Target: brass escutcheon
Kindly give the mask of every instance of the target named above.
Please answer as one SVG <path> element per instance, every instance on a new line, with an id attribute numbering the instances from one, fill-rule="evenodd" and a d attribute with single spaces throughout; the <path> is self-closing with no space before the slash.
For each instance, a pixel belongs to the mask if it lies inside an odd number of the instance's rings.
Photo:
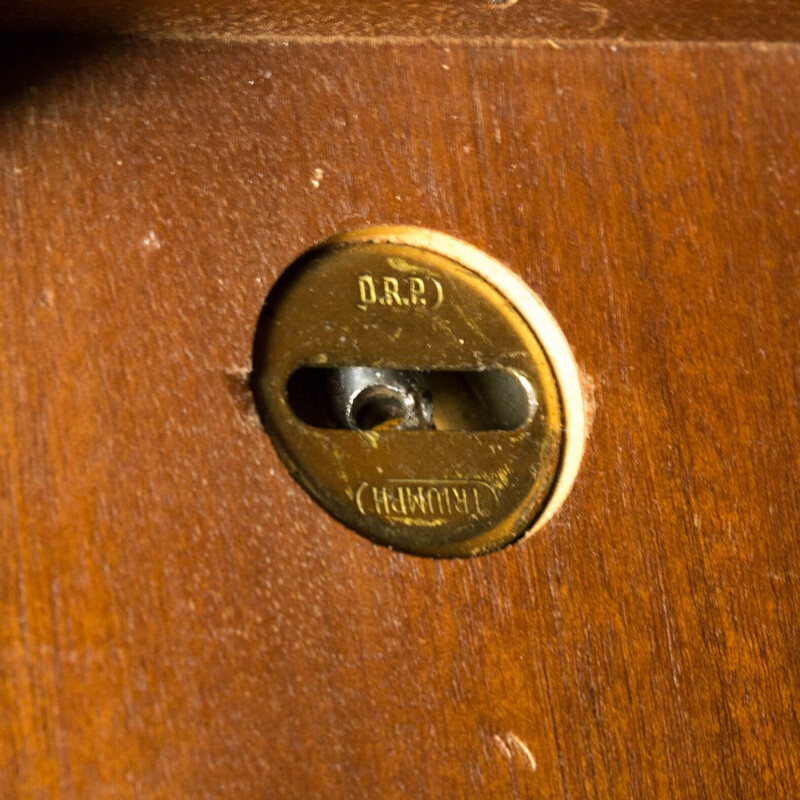
<path id="1" fill-rule="evenodd" d="M 583 447 L 584 421 L 577 367 L 561 331 L 537 297 L 519 278 L 484 253 L 452 237 L 419 228 L 384 226 L 357 230 L 328 239 L 299 258 L 283 273 L 267 297 L 255 334 L 252 386 L 261 421 L 290 472 L 318 503 L 337 519 L 374 542 L 417 555 L 445 557 L 473 556 L 502 548 L 542 525 L 561 504 L 574 480 Z"/>

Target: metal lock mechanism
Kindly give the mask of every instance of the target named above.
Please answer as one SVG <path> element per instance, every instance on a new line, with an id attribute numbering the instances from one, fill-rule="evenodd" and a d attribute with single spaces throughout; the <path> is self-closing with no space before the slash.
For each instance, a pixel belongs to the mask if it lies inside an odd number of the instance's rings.
<path id="1" fill-rule="evenodd" d="M 544 523 L 553 514 L 573 483 L 583 447 L 584 423 L 577 369 L 566 341 L 549 313 L 523 282 L 496 261 L 463 242 L 422 228 L 370 227 L 331 238 L 301 257 L 286 270 L 269 294 L 260 318 L 254 345 L 252 387 L 262 422 L 291 474 L 334 517 L 375 542 L 418 555 L 451 557 L 475 555 L 502 548 Z"/>

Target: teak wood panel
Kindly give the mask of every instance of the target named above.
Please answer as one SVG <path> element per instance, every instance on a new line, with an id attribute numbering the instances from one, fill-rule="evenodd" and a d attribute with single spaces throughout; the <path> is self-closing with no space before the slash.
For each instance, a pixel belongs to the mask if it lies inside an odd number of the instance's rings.
<path id="1" fill-rule="evenodd" d="M 5 50 L 0 138 L 0 288 L 0 796 L 7 798 L 792 798 L 800 792 L 798 757 L 798 412 L 799 52 L 796 46 L 731 45 L 294 43 L 36 43 Z M 411 223 L 447 231 L 487 250 L 521 274 L 549 305 L 571 342 L 591 393 L 595 416 L 578 485 L 557 518 L 530 541 L 476 560 L 436 561 L 404 556 L 371 544 L 333 521 L 289 479 L 257 421 L 246 385 L 254 325 L 275 276 L 304 248 L 336 230 L 377 222 Z M 47 63 L 30 66 L 36 48 L 48 50 Z"/>

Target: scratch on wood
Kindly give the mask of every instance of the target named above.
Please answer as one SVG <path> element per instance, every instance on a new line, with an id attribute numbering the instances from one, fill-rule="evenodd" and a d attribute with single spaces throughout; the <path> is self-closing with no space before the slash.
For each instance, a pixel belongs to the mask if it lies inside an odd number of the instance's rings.
<path id="1" fill-rule="evenodd" d="M 533 773 L 537 770 L 537 763 L 532 753 L 522 739 L 513 732 L 509 731 L 504 738 L 497 733 L 493 738 L 498 747 L 507 760 L 511 761 L 513 758 L 513 752 L 515 751 L 522 755 L 526 763 Z"/>
<path id="2" fill-rule="evenodd" d="M 608 21 L 610 14 L 609 10 L 605 7 L 597 3 L 591 2 L 585 2 L 580 6 L 583 10 L 597 13 L 598 16 L 597 21 L 593 26 L 587 29 L 590 34 L 597 31 L 604 27 Z"/>
<path id="3" fill-rule="evenodd" d="M 537 768 L 537 764 L 535 758 L 525 743 L 513 732 L 509 732 L 507 735 L 507 740 L 515 745 L 518 751 L 523 755 L 533 772 L 535 772 Z"/>
<path id="4" fill-rule="evenodd" d="M 598 406 L 598 392 L 597 381 L 584 370 L 580 370 L 579 376 L 584 405 L 585 422 L 586 436 L 588 437 L 591 431 Z"/>
<path id="5" fill-rule="evenodd" d="M 144 249 L 151 250 L 160 250 L 162 245 L 154 230 L 149 230 L 146 236 L 142 239 L 141 244 Z"/>
<path id="6" fill-rule="evenodd" d="M 507 760 L 511 760 L 512 755 L 505 742 L 500 735 L 496 734 L 493 738 L 499 748 Z"/>
<path id="7" fill-rule="evenodd" d="M 246 425 L 261 428 L 261 422 L 256 408 L 251 389 L 251 373 L 249 367 L 230 367 L 222 370 L 224 379 L 231 395 L 242 413 Z"/>
<path id="8" fill-rule="evenodd" d="M 54 308 L 55 302 L 55 295 L 52 289 L 48 288 L 44 288 L 36 303 L 39 307 L 50 309 Z"/>

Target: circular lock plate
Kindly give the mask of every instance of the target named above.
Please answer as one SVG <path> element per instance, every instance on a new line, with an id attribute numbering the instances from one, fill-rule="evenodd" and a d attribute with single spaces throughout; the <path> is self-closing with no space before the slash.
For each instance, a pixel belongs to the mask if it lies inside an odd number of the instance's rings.
<path id="1" fill-rule="evenodd" d="M 556 372 L 532 324 L 532 317 L 509 299 L 509 286 L 536 302 L 549 326 L 558 328 L 529 289 L 497 264 L 511 282 L 504 291 L 470 260 L 492 261 L 475 249 L 442 235 L 409 228 L 371 228 L 336 237 L 311 250 L 288 268 L 270 292 L 260 319 L 254 345 L 253 391 L 262 422 L 291 473 L 330 514 L 373 541 L 409 553 L 432 556 L 468 556 L 495 550 L 519 539 L 533 524 L 552 498 L 565 453 L 565 410 Z"/>

